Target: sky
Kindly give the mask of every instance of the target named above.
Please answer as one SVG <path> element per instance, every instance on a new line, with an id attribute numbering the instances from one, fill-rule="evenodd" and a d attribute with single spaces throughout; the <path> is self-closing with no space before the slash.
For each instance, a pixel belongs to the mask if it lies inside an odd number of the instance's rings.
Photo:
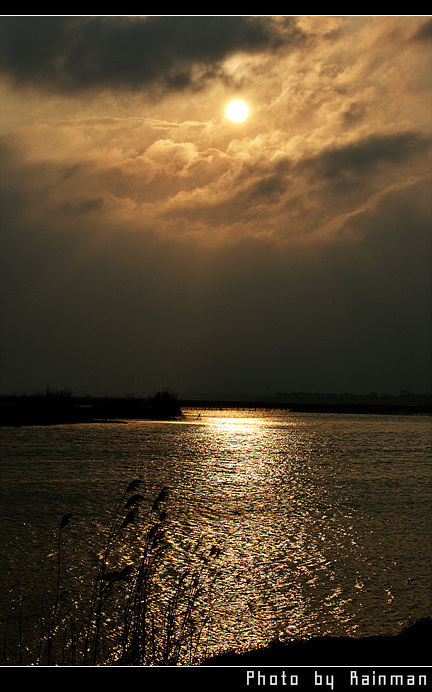
<path id="1" fill-rule="evenodd" d="M 262 397 L 278 392 L 422 393 L 431 391 L 431 16 L 5 16 L 0 16 L 1 278 L 1 394 L 68 388 L 75 394 L 145 395 L 166 387 L 182 396 L 197 395 Z M 226 118 L 226 105 L 236 98 L 246 102 L 250 115 L 237 123 Z"/>

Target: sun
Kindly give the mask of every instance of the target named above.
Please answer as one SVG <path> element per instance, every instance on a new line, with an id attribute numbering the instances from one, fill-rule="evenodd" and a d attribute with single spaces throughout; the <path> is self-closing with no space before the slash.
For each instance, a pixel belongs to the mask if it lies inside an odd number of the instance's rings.
<path id="1" fill-rule="evenodd" d="M 234 100 L 228 104 L 226 110 L 226 114 L 229 119 L 234 122 L 242 122 L 247 118 L 249 111 L 248 107 L 244 101 L 238 100 Z"/>

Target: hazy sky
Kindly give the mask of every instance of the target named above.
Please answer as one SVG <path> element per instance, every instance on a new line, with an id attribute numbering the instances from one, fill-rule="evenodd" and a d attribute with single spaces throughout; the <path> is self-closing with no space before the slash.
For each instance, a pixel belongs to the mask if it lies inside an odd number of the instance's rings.
<path id="1" fill-rule="evenodd" d="M 1 392 L 6 393 L 68 387 L 75 393 L 145 394 L 167 386 L 182 394 L 210 393 L 264 396 L 278 391 L 423 392 L 431 390 L 431 18 L 427 16 L 4 16 L 0 18 L 1 160 Z M 240 124 L 229 121 L 224 111 L 231 99 L 244 99 L 250 116 Z"/>

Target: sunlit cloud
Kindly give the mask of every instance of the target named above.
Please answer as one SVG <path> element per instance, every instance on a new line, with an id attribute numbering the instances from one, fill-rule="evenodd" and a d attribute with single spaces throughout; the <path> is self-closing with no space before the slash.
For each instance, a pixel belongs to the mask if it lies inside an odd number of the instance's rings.
<path id="1" fill-rule="evenodd" d="M 430 216 L 430 19 L 426 17 L 3 17 L 0 67 L 3 110 L 1 125 L 3 240 L 7 369 L 6 386 L 14 388 L 50 385 L 50 367 L 63 351 L 70 363 L 62 376 L 60 363 L 54 379 L 63 386 L 76 386 L 66 379 L 75 377 L 92 323 L 110 325 L 117 335 L 129 328 L 136 347 L 118 337 L 97 370 L 113 373 L 119 358 L 130 358 L 124 388 L 130 392 L 142 357 L 153 366 L 137 376 L 137 390 L 152 389 L 161 377 L 176 389 L 235 388 L 257 391 L 275 388 L 426 389 L 428 331 L 424 324 L 429 298 L 427 241 Z M 250 114 L 242 123 L 229 122 L 225 115 L 226 105 L 235 98 L 247 102 Z M 106 336 L 96 328 L 85 357 L 91 370 Z M 44 337 L 55 323 L 56 347 Z M 93 388 L 80 373 L 77 387 Z M 69 313 L 79 325 L 72 339 Z M 35 344 L 32 356 L 20 341 Z"/>

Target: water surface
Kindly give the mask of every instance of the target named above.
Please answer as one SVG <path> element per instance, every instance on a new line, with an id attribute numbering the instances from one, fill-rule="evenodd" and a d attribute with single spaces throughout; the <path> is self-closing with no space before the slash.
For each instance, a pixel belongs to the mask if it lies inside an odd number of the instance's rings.
<path id="1" fill-rule="evenodd" d="M 182 421 L 168 422 L 130 421 L 118 423 L 3 429 L 1 465 L 1 631 L 15 632 L 19 605 L 29 646 L 38 628 L 43 593 L 53 594 L 56 577 L 56 544 L 59 520 L 67 511 L 73 514 L 65 546 L 68 567 L 64 579 L 73 594 L 88 589 L 87 578 L 101 555 L 101 540 L 124 487 L 134 478 L 140 478 L 145 501 L 141 521 L 145 528 L 153 499 L 164 485 L 170 487 L 167 526 L 170 545 L 165 566 L 174 573 L 181 571 L 195 553 L 215 547 L 221 550 L 211 567 L 218 570 L 211 607 L 211 618 L 203 642 L 207 654 L 224 649 L 245 649 L 265 644 L 277 637 L 281 639 L 328 634 L 360 636 L 395 633 L 411 621 L 431 614 L 431 422 L 429 417 L 241 411 L 232 409 L 219 411 L 187 410 Z M 121 560 L 134 559 L 126 540 Z M 134 528 L 138 542 L 140 525 Z"/>

